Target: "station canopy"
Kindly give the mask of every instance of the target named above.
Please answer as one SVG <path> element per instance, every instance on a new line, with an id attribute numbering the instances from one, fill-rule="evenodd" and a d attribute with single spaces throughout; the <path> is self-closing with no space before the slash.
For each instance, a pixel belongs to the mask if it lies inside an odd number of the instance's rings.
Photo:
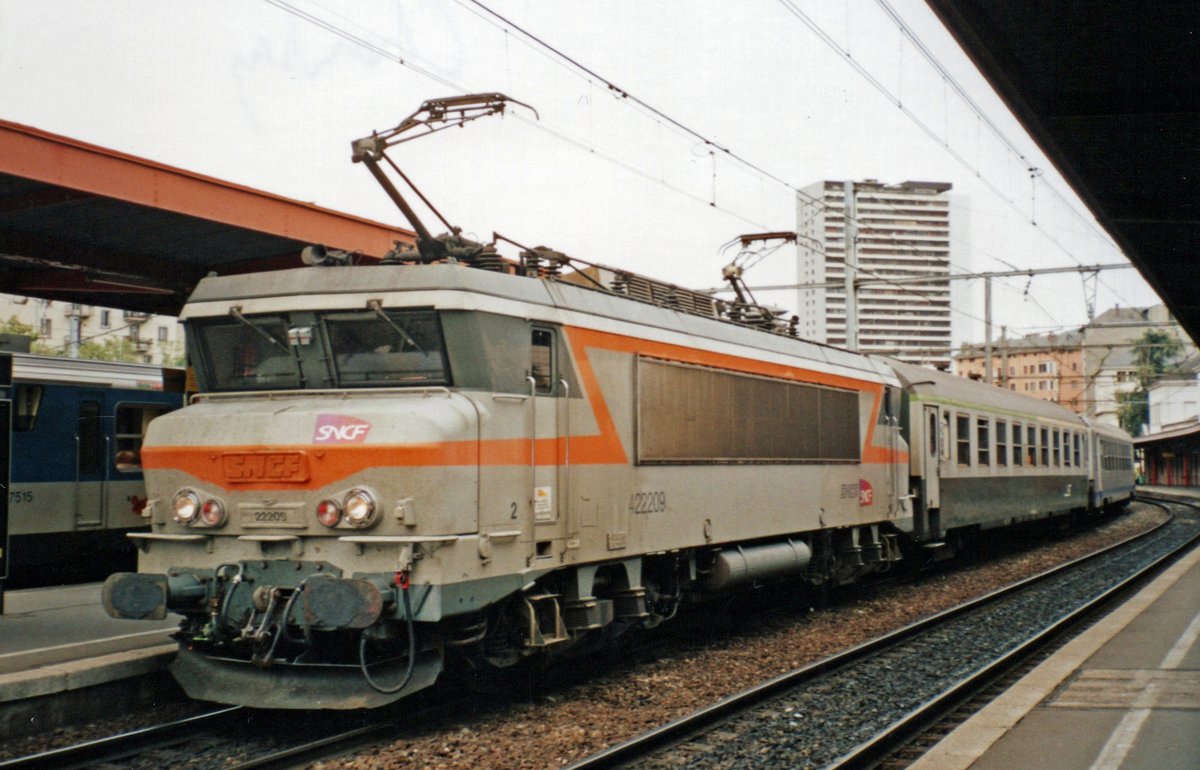
<path id="1" fill-rule="evenodd" d="M 209 273 L 231 274 L 301 266 L 300 251 L 313 243 L 360 254 L 363 260 L 380 259 L 399 241 L 413 242 L 413 232 L 182 170 L 10 122 L 0 121 L 0 292 L 142 312 L 176 315 L 197 281 Z"/>
<path id="2" fill-rule="evenodd" d="M 1035 3 L 1001 2 L 994 0 L 926 0 L 987 79 L 1183 326 L 1193 340 L 1200 343 L 1200 13 L 1195 0 L 1159 0 L 1150 4 L 1120 0 L 1047 0 Z M 1088 255 L 1077 255 L 1085 265 L 1097 261 Z"/>

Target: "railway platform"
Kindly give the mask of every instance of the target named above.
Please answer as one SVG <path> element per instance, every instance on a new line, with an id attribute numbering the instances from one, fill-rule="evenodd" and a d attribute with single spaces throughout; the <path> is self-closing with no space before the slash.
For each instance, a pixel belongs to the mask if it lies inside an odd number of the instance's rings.
<path id="1" fill-rule="evenodd" d="M 168 618 L 148 628 L 143 624 L 109 618 L 100 605 L 101 583 L 7 591 L 4 613 L 0 618 L 0 704 L 81 689 L 144 674 L 164 667 L 174 653 L 175 645 L 167 636 L 177 625 L 177 619 Z"/>
<path id="2" fill-rule="evenodd" d="M 1006 692 L 945 737 L 912 766 L 912 770 L 1095 770 L 1192 770 L 1200 764 L 1200 550 L 1195 548 L 1119 607 L 1055 653 Z M 1139 492 L 1200 502 L 1200 488 L 1139 487 Z"/>

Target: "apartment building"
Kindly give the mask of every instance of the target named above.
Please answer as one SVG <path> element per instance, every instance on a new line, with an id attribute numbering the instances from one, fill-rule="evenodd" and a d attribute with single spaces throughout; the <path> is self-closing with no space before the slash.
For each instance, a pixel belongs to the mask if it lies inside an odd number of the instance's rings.
<path id="1" fill-rule="evenodd" d="M 0 294 L 0 327 L 9 328 L 12 321 L 33 331 L 32 351 L 86 357 L 90 351 L 103 350 L 110 354 L 118 352 L 131 362 L 180 366 L 184 360 L 184 339 L 183 328 L 176 318 L 94 306 Z"/>
<path id="2" fill-rule="evenodd" d="M 1001 339 L 994 344 L 992 351 L 992 384 L 1029 396 L 1058 403 L 1080 414 L 1087 414 L 1086 391 L 1086 379 L 1083 369 L 1083 333 L 1072 331 L 1059 334 L 1032 334 L 1014 339 Z M 972 344 L 963 346 L 955 357 L 955 372 L 961 376 L 986 381 L 987 352 L 983 346 Z"/>
<path id="3" fill-rule="evenodd" d="M 890 280 L 951 273 L 952 240 L 962 243 L 965 213 L 956 205 L 952 216 L 951 183 L 911 181 L 888 185 L 874 180 L 851 182 L 825 180 L 802 189 L 798 204 L 798 331 L 802 337 L 841 346 L 847 345 L 845 276 L 846 264 L 846 203 L 850 196 L 858 277 L 875 282 L 860 286 L 857 293 L 858 350 L 891 355 L 907 362 L 949 369 L 951 362 L 951 288 L 949 279 L 918 283 L 886 283 Z"/>

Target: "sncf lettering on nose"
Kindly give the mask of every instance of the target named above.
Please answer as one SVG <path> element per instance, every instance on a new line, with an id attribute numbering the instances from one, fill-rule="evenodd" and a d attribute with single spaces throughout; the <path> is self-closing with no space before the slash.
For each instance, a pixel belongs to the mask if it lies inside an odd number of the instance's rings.
<path id="1" fill-rule="evenodd" d="M 356 418 L 340 415 L 319 415 L 314 430 L 313 443 L 361 443 L 366 439 L 371 427 L 370 423 Z"/>

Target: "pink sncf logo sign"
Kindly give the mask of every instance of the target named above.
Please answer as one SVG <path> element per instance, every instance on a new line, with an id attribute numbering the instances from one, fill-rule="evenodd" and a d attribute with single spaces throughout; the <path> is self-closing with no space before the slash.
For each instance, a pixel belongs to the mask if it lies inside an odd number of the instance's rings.
<path id="1" fill-rule="evenodd" d="M 322 414 L 317 416 L 313 437 L 313 444 L 354 443 L 360 443 L 364 442 L 371 427 L 370 423 L 353 417 L 329 414 Z"/>
<path id="2" fill-rule="evenodd" d="M 872 485 L 865 479 L 860 479 L 859 484 L 859 505 L 862 507 L 872 506 L 874 502 Z"/>

